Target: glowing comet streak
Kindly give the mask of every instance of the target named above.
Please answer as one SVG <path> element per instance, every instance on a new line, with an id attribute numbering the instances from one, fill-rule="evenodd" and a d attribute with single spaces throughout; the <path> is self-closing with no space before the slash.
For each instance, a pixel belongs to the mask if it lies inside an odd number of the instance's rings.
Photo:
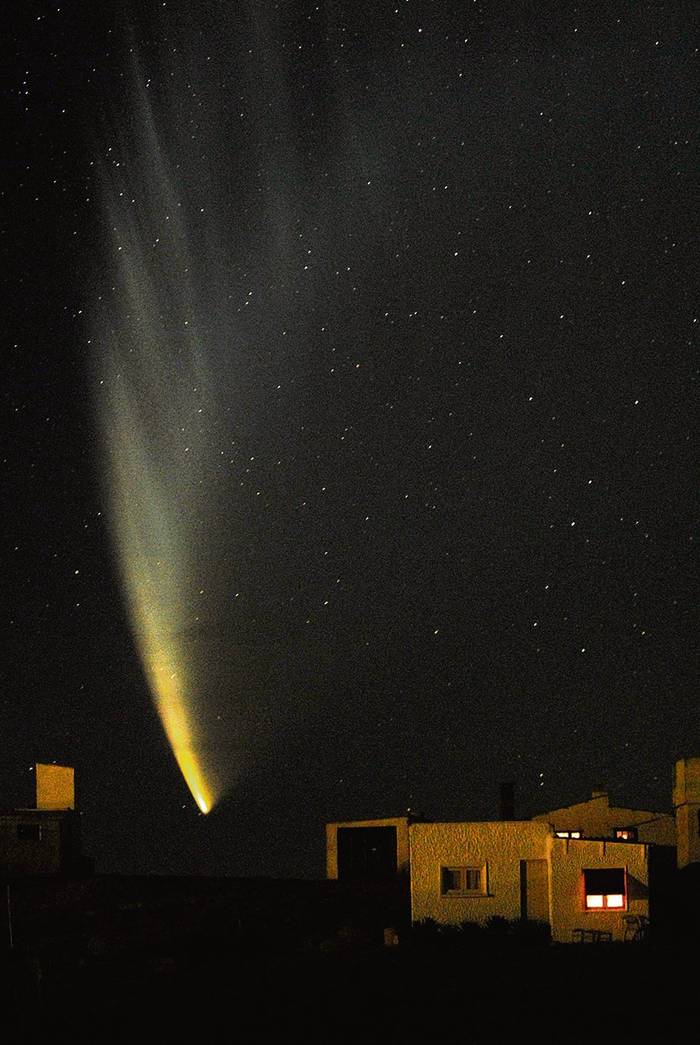
<path id="1" fill-rule="evenodd" d="M 191 687 L 188 682 L 188 667 L 182 639 L 183 611 L 190 586 L 186 573 L 187 557 L 182 546 L 180 531 L 188 516 L 181 505 L 179 525 L 172 518 L 172 498 L 158 472 L 156 457 L 150 454 L 136 416 L 124 377 L 115 371 L 110 376 L 103 418 L 108 433 L 108 485 L 121 572 L 129 605 L 132 629 L 149 687 L 166 735 L 181 772 L 201 812 L 207 814 L 215 804 L 216 796 L 197 750 L 199 746 L 187 704 Z"/>
<path id="2" fill-rule="evenodd" d="M 180 210 L 180 187 L 173 166 L 157 132 L 149 100 L 135 68 L 133 95 L 133 120 L 126 126 L 131 139 L 120 144 L 120 160 L 110 146 L 100 172 L 107 247 L 114 261 L 115 282 L 94 333 L 97 418 L 101 433 L 110 520 L 134 637 L 148 685 L 174 756 L 200 812 L 209 813 L 224 789 L 203 717 L 209 671 L 197 603 L 200 581 L 197 575 L 206 559 L 211 523 L 203 493 L 202 477 L 211 467 L 212 426 L 205 436 L 199 419 L 205 406 L 212 417 L 217 416 L 206 349 L 193 320 L 197 295 L 189 253 L 185 211 Z"/>
<path id="3" fill-rule="evenodd" d="M 157 650 L 152 653 L 141 651 L 151 690 L 154 694 L 157 708 L 166 734 L 181 772 L 201 812 L 207 814 L 212 806 L 212 796 L 193 746 L 192 733 L 177 670 L 172 670 L 172 663 L 163 651 Z"/>

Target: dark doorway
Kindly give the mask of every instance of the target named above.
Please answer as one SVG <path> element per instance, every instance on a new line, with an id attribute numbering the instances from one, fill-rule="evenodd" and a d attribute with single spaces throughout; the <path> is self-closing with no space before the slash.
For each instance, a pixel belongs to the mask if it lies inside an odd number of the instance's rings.
<path id="1" fill-rule="evenodd" d="M 338 876 L 340 880 L 357 879 L 384 879 L 394 877 L 397 871 L 397 845 L 396 828 L 392 826 L 375 827 L 339 828 L 337 834 L 338 868 Z"/>
<path id="2" fill-rule="evenodd" d="M 520 907 L 521 919 L 548 922 L 549 916 L 548 879 L 547 861 L 543 859 L 520 860 Z"/>

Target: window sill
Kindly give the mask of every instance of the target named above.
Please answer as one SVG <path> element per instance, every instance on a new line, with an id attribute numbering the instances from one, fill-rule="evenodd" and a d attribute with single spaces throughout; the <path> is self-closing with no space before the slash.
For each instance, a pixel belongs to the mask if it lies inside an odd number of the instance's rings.
<path id="1" fill-rule="evenodd" d="M 441 899 L 482 899 L 493 898 L 494 894 L 490 893 L 477 892 L 469 893 L 458 893 L 440 894 Z"/>

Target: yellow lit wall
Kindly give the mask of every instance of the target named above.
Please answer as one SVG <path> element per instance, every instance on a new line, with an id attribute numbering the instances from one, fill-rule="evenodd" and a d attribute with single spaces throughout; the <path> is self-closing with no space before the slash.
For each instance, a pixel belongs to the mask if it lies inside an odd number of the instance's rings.
<path id="1" fill-rule="evenodd" d="M 674 768 L 673 802 L 676 814 L 677 832 L 677 853 L 678 867 L 683 868 L 692 863 L 700 863 L 700 757 L 679 759 Z"/>
<path id="2" fill-rule="evenodd" d="M 610 805 L 609 795 L 603 792 L 595 795 L 589 800 L 535 815 L 532 820 L 549 822 L 556 831 L 581 831 L 584 838 L 614 838 L 614 829 L 636 827 L 638 841 L 672 846 L 676 844 L 676 828 L 673 816 L 655 811 L 634 809 Z"/>
<path id="3" fill-rule="evenodd" d="M 62 766 L 51 764 L 37 764 L 35 768 L 36 778 L 36 808 L 42 810 L 66 810 L 75 808 L 74 771 L 73 767 Z"/>
<path id="4" fill-rule="evenodd" d="M 648 847 L 644 844 L 609 841 L 567 840 L 554 837 L 548 824 L 535 821 L 414 824 L 410 826 L 412 921 L 430 918 L 441 924 L 458 924 L 465 920 L 484 924 L 494 914 L 512 921 L 521 918 L 521 861 L 542 871 L 541 884 L 549 895 L 537 917 L 550 922 L 553 940 L 560 942 L 572 942 L 574 929 L 581 928 L 610 932 L 613 940 L 624 940 L 626 914 L 648 917 Z M 626 907 L 618 910 L 585 910 L 583 889 L 583 869 L 624 868 L 627 876 Z M 441 867 L 479 866 L 486 869 L 488 888 L 480 895 L 441 895 Z"/>
<path id="5" fill-rule="evenodd" d="M 553 939 L 562 942 L 571 942 L 573 929 L 580 928 L 608 931 L 612 933 L 612 940 L 624 940 L 625 915 L 649 916 L 648 884 L 648 852 L 645 844 L 605 841 L 553 839 L 551 854 L 551 919 Z M 583 869 L 624 868 L 627 874 L 627 905 L 625 910 L 585 910 L 582 873 Z"/>
<path id="6" fill-rule="evenodd" d="M 429 918 L 444 924 L 460 924 L 463 920 L 483 923 L 491 916 L 499 916 L 510 920 L 519 919 L 521 910 L 520 881 L 521 861 L 549 860 L 551 838 L 550 825 L 528 821 L 496 821 L 461 823 L 415 823 L 409 828 L 411 852 L 411 897 L 413 922 Z M 482 895 L 466 896 L 441 896 L 441 867 L 472 866 L 485 868 L 489 888 Z"/>

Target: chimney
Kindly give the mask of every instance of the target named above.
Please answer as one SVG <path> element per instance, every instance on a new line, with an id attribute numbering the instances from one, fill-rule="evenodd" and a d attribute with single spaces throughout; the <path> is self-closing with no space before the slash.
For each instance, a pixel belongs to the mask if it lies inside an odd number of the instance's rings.
<path id="1" fill-rule="evenodd" d="M 75 806 L 74 767 L 61 766 L 54 764 L 36 764 L 35 770 L 36 784 L 36 808 L 40 810 L 73 810 Z"/>
<path id="2" fill-rule="evenodd" d="M 501 782 L 499 788 L 499 817 L 500 821 L 515 820 L 515 783 L 511 781 L 508 782 Z"/>

